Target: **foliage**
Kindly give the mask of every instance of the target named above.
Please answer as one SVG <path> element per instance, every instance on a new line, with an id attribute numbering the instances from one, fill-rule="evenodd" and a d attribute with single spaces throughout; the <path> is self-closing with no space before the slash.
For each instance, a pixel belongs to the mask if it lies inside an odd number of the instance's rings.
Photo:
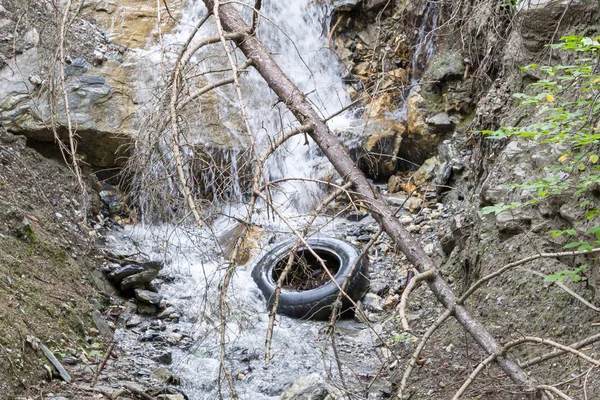
<path id="1" fill-rule="evenodd" d="M 534 107 L 536 121 L 526 126 L 504 126 L 497 130 L 481 132 L 491 139 L 504 139 L 517 136 L 539 144 L 549 146 L 560 154 L 553 165 L 545 170 L 545 177 L 518 184 L 512 184 L 506 186 L 536 193 L 533 198 L 524 202 L 502 203 L 482 208 L 482 214 L 497 214 L 504 211 L 535 204 L 552 196 L 567 194 L 578 196 L 592 189 L 597 188 L 600 183 L 600 74 L 598 70 L 598 57 L 600 53 L 600 37 L 567 36 L 562 38 L 560 43 L 549 45 L 552 49 L 561 51 L 575 60 L 566 65 L 544 66 L 533 64 L 523 67 L 522 71 L 542 78 L 531 84 L 529 93 L 518 93 L 514 95 L 522 106 Z M 577 240 L 566 244 L 565 249 L 575 249 L 580 252 L 589 250 L 600 244 L 600 226 L 594 226 L 586 231 L 582 238 L 575 229 L 549 232 L 554 237 L 565 235 Z M 585 268 L 585 264 L 576 269 L 561 271 L 546 278 L 550 281 L 560 281 L 566 279 L 577 281 L 581 279 L 580 274 Z M 592 208 L 589 200 L 584 200 L 578 206 L 586 211 L 585 219 L 589 221 L 600 212 L 600 210 Z M 585 221 L 574 223 L 579 226 Z"/>

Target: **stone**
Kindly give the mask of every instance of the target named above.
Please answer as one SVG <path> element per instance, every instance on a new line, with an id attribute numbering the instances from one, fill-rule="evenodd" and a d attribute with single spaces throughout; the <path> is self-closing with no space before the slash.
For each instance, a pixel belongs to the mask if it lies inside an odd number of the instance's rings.
<path id="1" fill-rule="evenodd" d="M 386 197 L 387 200 L 389 205 L 397 207 L 402 207 L 406 203 L 408 196 L 404 193 L 394 193 L 391 195 Z"/>
<path id="2" fill-rule="evenodd" d="M 390 77 L 394 82 L 406 84 L 408 81 L 408 75 L 406 69 L 401 68 L 397 68 L 389 72 Z"/>
<path id="3" fill-rule="evenodd" d="M 167 341 L 172 344 L 176 344 L 180 342 L 183 337 L 183 335 L 179 333 L 174 332 L 168 337 Z"/>
<path id="4" fill-rule="evenodd" d="M 397 155 L 402 143 L 402 138 L 406 130 L 404 122 L 380 118 L 372 120 L 365 124 L 362 132 L 354 132 L 360 136 L 361 145 L 356 156 L 359 168 L 369 176 L 375 179 L 386 179 L 396 172 L 398 165 Z"/>
<path id="5" fill-rule="evenodd" d="M 162 364 L 168 365 L 172 364 L 172 353 L 170 352 L 165 352 L 154 358 L 155 361 Z"/>
<path id="6" fill-rule="evenodd" d="M 413 218 L 410 216 L 408 216 L 404 215 L 406 216 L 401 216 L 398 218 L 400 223 L 404 224 L 402 225 L 407 225 L 412 223 L 413 222 Z"/>
<path id="7" fill-rule="evenodd" d="M 330 393 L 330 387 L 319 374 L 314 373 L 300 378 L 287 390 L 280 396 L 280 400 L 321 400 L 326 398 Z"/>
<path id="8" fill-rule="evenodd" d="M 438 167 L 439 161 L 437 157 L 432 157 L 427 159 L 411 177 L 412 182 L 416 185 L 420 186 L 430 181 L 434 178 L 436 170 Z"/>
<path id="9" fill-rule="evenodd" d="M 513 210 L 505 210 L 496 215 L 496 225 L 499 231 L 503 233 L 518 233 L 528 229 L 533 218 L 533 213 L 531 210 L 515 209 Z"/>
<path id="10" fill-rule="evenodd" d="M 142 319 L 140 316 L 136 315 L 133 315 L 127 319 L 126 324 L 126 328 L 132 328 L 137 326 L 141 324 L 142 323 Z"/>
<path id="11" fill-rule="evenodd" d="M 40 343 L 39 347 L 44 355 L 56 369 L 63 380 L 68 383 L 72 381 L 71 377 L 62 365 L 54 355 L 44 344 Z"/>
<path id="12" fill-rule="evenodd" d="M 428 243 L 430 244 L 426 244 L 423 248 L 423 251 L 428 255 L 430 256 L 434 254 L 435 252 L 435 245 L 432 243 Z"/>
<path id="13" fill-rule="evenodd" d="M 355 75 L 365 76 L 369 75 L 370 71 L 370 63 L 368 62 L 361 62 L 354 67 L 352 71 Z"/>
<path id="14" fill-rule="evenodd" d="M 29 82 L 37 86 L 41 85 L 43 82 L 43 80 L 39 75 L 35 74 L 30 76 L 29 77 Z"/>
<path id="15" fill-rule="evenodd" d="M 157 313 L 157 307 L 153 305 L 149 304 L 141 303 L 137 305 L 137 310 L 139 314 L 151 315 Z"/>
<path id="16" fill-rule="evenodd" d="M 407 102 L 407 129 L 410 134 L 415 135 L 423 135 L 425 132 L 427 126 L 420 108 L 423 105 L 424 101 L 423 97 L 417 92 L 415 90 L 410 96 Z"/>
<path id="17" fill-rule="evenodd" d="M 402 191 L 403 178 L 397 175 L 393 175 L 389 178 L 388 183 L 388 189 L 389 193 L 396 193 Z"/>
<path id="18" fill-rule="evenodd" d="M 163 266 L 162 263 L 154 262 L 148 262 L 142 264 L 143 271 L 139 273 L 126 277 L 121 283 L 121 289 L 125 290 L 137 288 L 138 289 L 143 289 L 146 284 L 150 282 L 157 277 L 159 273 Z"/>
<path id="19" fill-rule="evenodd" d="M 409 198 L 408 198 L 405 205 L 404 204 L 404 208 L 408 209 L 413 214 L 419 211 L 423 203 L 423 199 L 416 197 L 411 197 Z"/>
<path id="20" fill-rule="evenodd" d="M 335 11 L 342 12 L 346 12 L 358 7 L 362 2 L 362 0 L 335 0 L 332 2 L 332 6 Z"/>
<path id="21" fill-rule="evenodd" d="M 155 369 L 151 374 L 151 378 L 163 384 L 168 384 L 179 385 L 181 381 L 179 377 L 175 374 L 168 370 L 163 368 Z"/>
<path id="22" fill-rule="evenodd" d="M 108 337 L 112 337 L 113 333 L 112 329 L 109 327 L 103 315 L 97 310 L 93 310 L 91 314 L 92 320 L 94 323 L 99 332 L 104 336 Z"/>
<path id="23" fill-rule="evenodd" d="M 137 300 L 148 304 L 157 305 L 161 302 L 162 298 L 162 295 L 156 293 L 148 290 L 139 289 L 135 289 L 135 295 Z"/>
<path id="24" fill-rule="evenodd" d="M 128 264 L 124 266 L 116 269 L 108 275 L 108 279 L 120 283 L 121 281 L 129 276 L 137 274 L 144 271 L 144 266 L 132 264 Z"/>
<path id="25" fill-rule="evenodd" d="M 178 311 L 175 307 L 171 306 L 170 306 L 166 308 L 158 314 L 158 318 L 162 319 L 165 318 L 169 318 L 169 316 L 173 314 L 178 313 Z"/>
<path id="26" fill-rule="evenodd" d="M 424 75 L 424 80 L 443 81 L 462 78 L 464 74 L 465 68 L 464 56 L 457 52 L 438 52 L 430 62 L 427 70 Z"/>
<path id="27" fill-rule="evenodd" d="M 186 400 L 186 396 L 185 398 L 184 395 L 180 394 L 162 394 L 157 397 L 158 400 Z"/>
<path id="28" fill-rule="evenodd" d="M 372 311 L 378 312 L 383 311 L 381 304 L 382 304 L 382 298 L 376 294 L 374 293 L 367 293 L 364 297 L 362 301 L 365 306 L 366 307 Z"/>
<path id="29" fill-rule="evenodd" d="M 454 121 L 450 118 L 448 114 L 444 113 L 438 113 L 433 116 L 426 119 L 426 123 L 435 131 L 441 133 L 447 133 L 453 130 L 455 125 Z"/>

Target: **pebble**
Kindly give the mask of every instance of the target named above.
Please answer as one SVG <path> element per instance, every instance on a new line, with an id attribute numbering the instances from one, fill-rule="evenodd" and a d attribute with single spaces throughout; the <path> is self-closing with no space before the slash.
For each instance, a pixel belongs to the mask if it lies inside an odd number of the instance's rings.
<path id="1" fill-rule="evenodd" d="M 407 225 L 413 222 L 413 218 L 410 216 L 403 215 L 405 216 L 401 216 L 398 218 L 400 223 Z"/>

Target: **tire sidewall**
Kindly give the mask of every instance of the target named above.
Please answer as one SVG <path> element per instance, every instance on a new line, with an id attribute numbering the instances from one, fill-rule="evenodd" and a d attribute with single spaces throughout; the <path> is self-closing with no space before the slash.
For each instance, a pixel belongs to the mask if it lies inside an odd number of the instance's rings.
<path id="1" fill-rule="evenodd" d="M 363 296 L 368 286 L 368 269 L 364 258 L 359 260 L 359 252 L 355 247 L 348 243 L 339 239 L 327 237 L 307 238 L 308 245 L 315 251 L 325 251 L 336 255 L 339 259 L 339 269 L 335 276 L 335 281 L 341 287 L 351 271 L 353 264 L 358 260 L 347 288 L 346 293 L 352 297 Z M 331 311 L 330 306 L 336 298 L 339 291 L 337 285 L 330 280 L 325 284 L 313 289 L 301 291 L 297 291 L 281 288 L 278 308 L 278 312 L 295 317 L 317 319 L 327 319 Z M 297 240 L 289 240 L 273 247 L 255 263 L 251 275 L 266 299 L 269 306 L 272 307 L 277 284 L 272 277 L 273 271 L 278 262 L 286 258 Z M 343 302 L 345 309 L 350 303 L 345 297 Z M 307 246 L 301 245 L 298 250 L 305 250 Z"/>

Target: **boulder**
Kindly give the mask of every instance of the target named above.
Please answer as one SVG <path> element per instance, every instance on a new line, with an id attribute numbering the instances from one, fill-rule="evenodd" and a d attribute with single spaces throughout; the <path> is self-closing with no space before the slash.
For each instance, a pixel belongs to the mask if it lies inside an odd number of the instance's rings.
<path id="1" fill-rule="evenodd" d="M 385 119 L 377 119 L 368 121 L 365 125 L 361 125 L 362 131 L 352 133 L 360 137 L 354 150 L 354 155 L 360 168 L 371 177 L 375 179 L 386 179 L 397 171 L 398 163 L 397 155 L 402 141 L 402 137 L 406 130 L 404 122 Z"/>

